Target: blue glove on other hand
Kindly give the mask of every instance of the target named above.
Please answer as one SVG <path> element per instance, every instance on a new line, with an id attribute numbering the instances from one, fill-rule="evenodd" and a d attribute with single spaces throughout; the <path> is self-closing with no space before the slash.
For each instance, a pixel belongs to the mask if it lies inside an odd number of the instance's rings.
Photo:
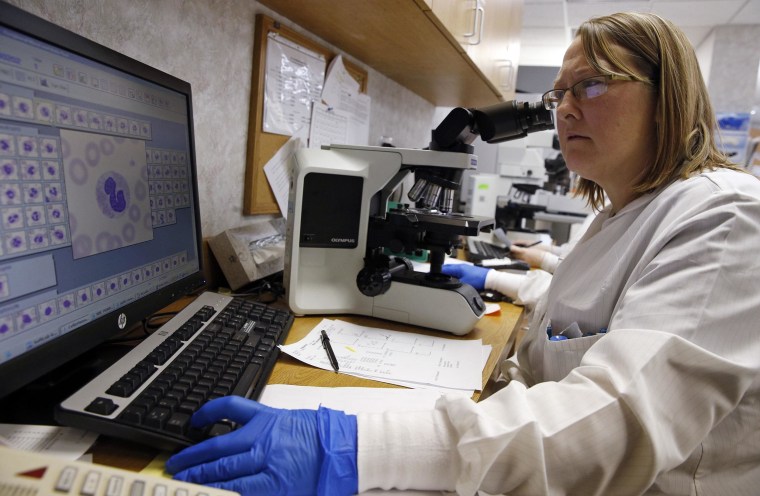
<path id="1" fill-rule="evenodd" d="M 463 283 L 468 284 L 478 291 L 481 291 L 485 289 L 485 282 L 488 272 L 493 269 L 467 264 L 448 264 L 442 266 L 442 273 L 458 278 Z"/>
<path id="2" fill-rule="evenodd" d="M 244 425 L 238 429 L 222 436 L 211 438 L 183 450 L 167 460 L 166 469 L 175 479 L 217 487 L 245 494 L 268 495 L 352 495 L 358 493 L 357 454 L 357 429 L 356 416 L 321 407 L 317 410 L 288 410 L 271 408 L 241 397 L 227 396 L 208 402 L 193 415 L 192 426 L 199 427 L 225 419 Z"/>

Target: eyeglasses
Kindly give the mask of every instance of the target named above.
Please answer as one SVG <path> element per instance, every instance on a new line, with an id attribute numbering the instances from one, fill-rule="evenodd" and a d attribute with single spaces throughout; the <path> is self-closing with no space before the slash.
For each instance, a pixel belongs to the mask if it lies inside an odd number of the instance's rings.
<path id="1" fill-rule="evenodd" d="M 637 79 L 631 76 L 613 75 L 599 75 L 586 78 L 565 89 L 553 89 L 548 91 L 542 95 L 542 100 L 544 107 L 548 110 L 554 110 L 558 108 L 568 90 L 572 92 L 573 96 L 578 100 L 593 99 L 606 93 L 609 85 L 609 81 L 615 80 L 622 81 L 639 81 L 649 83 L 649 81 Z"/>

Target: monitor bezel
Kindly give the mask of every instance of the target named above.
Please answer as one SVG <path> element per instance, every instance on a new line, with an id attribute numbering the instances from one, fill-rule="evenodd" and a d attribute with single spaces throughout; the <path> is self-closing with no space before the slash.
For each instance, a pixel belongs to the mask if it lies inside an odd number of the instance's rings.
<path id="1" fill-rule="evenodd" d="M 206 283 L 204 275 L 201 224 L 200 218 L 191 85 L 187 82 L 125 55 L 12 5 L 0 1 L 0 26 L 6 27 L 43 42 L 186 95 L 188 112 L 190 169 L 193 200 L 198 270 L 194 273 L 84 325 L 79 328 L 6 362 L 0 363 L 0 398 L 4 397 L 77 358 L 113 337 L 121 335 L 136 324 L 184 296 L 201 289 Z"/>

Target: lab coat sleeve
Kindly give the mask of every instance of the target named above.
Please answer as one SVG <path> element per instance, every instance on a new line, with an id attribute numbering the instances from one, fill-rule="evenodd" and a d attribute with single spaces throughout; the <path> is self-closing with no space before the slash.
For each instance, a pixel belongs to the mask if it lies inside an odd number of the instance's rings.
<path id="1" fill-rule="evenodd" d="M 533 270 L 529 271 L 525 274 L 518 274 L 511 272 L 501 272 L 496 270 L 492 270 L 486 275 L 485 287 L 499 292 L 512 299 L 518 305 L 522 305 L 528 307 L 534 307 L 539 298 L 544 295 L 550 284 L 551 280 L 551 274 L 542 270 Z"/>
<path id="2" fill-rule="evenodd" d="M 553 274 L 560 262 L 561 258 L 555 254 L 547 252 L 544 255 L 541 261 L 540 268 L 548 273 Z"/>
<path id="3" fill-rule="evenodd" d="M 357 418 L 358 434 L 358 445 L 357 462 L 359 469 L 359 493 L 376 487 L 387 490 L 396 489 L 448 490 L 453 488 L 459 473 L 459 458 L 457 452 L 452 448 L 456 443 L 457 435 L 451 423 L 444 412 L 437 410 L 409 412 L 359 413 Z"/>

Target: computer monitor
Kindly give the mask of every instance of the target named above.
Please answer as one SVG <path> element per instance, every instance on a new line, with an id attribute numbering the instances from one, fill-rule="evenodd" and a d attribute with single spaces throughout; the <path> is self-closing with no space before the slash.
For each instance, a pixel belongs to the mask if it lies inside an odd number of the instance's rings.
<path id="1" fill-rule="evenodd" d="M 204 283 L 201 267 L 201 242 L 190 84 L 100 45 L 17 8 L 0 2 L 0 398 L 124 331 Z"/>

